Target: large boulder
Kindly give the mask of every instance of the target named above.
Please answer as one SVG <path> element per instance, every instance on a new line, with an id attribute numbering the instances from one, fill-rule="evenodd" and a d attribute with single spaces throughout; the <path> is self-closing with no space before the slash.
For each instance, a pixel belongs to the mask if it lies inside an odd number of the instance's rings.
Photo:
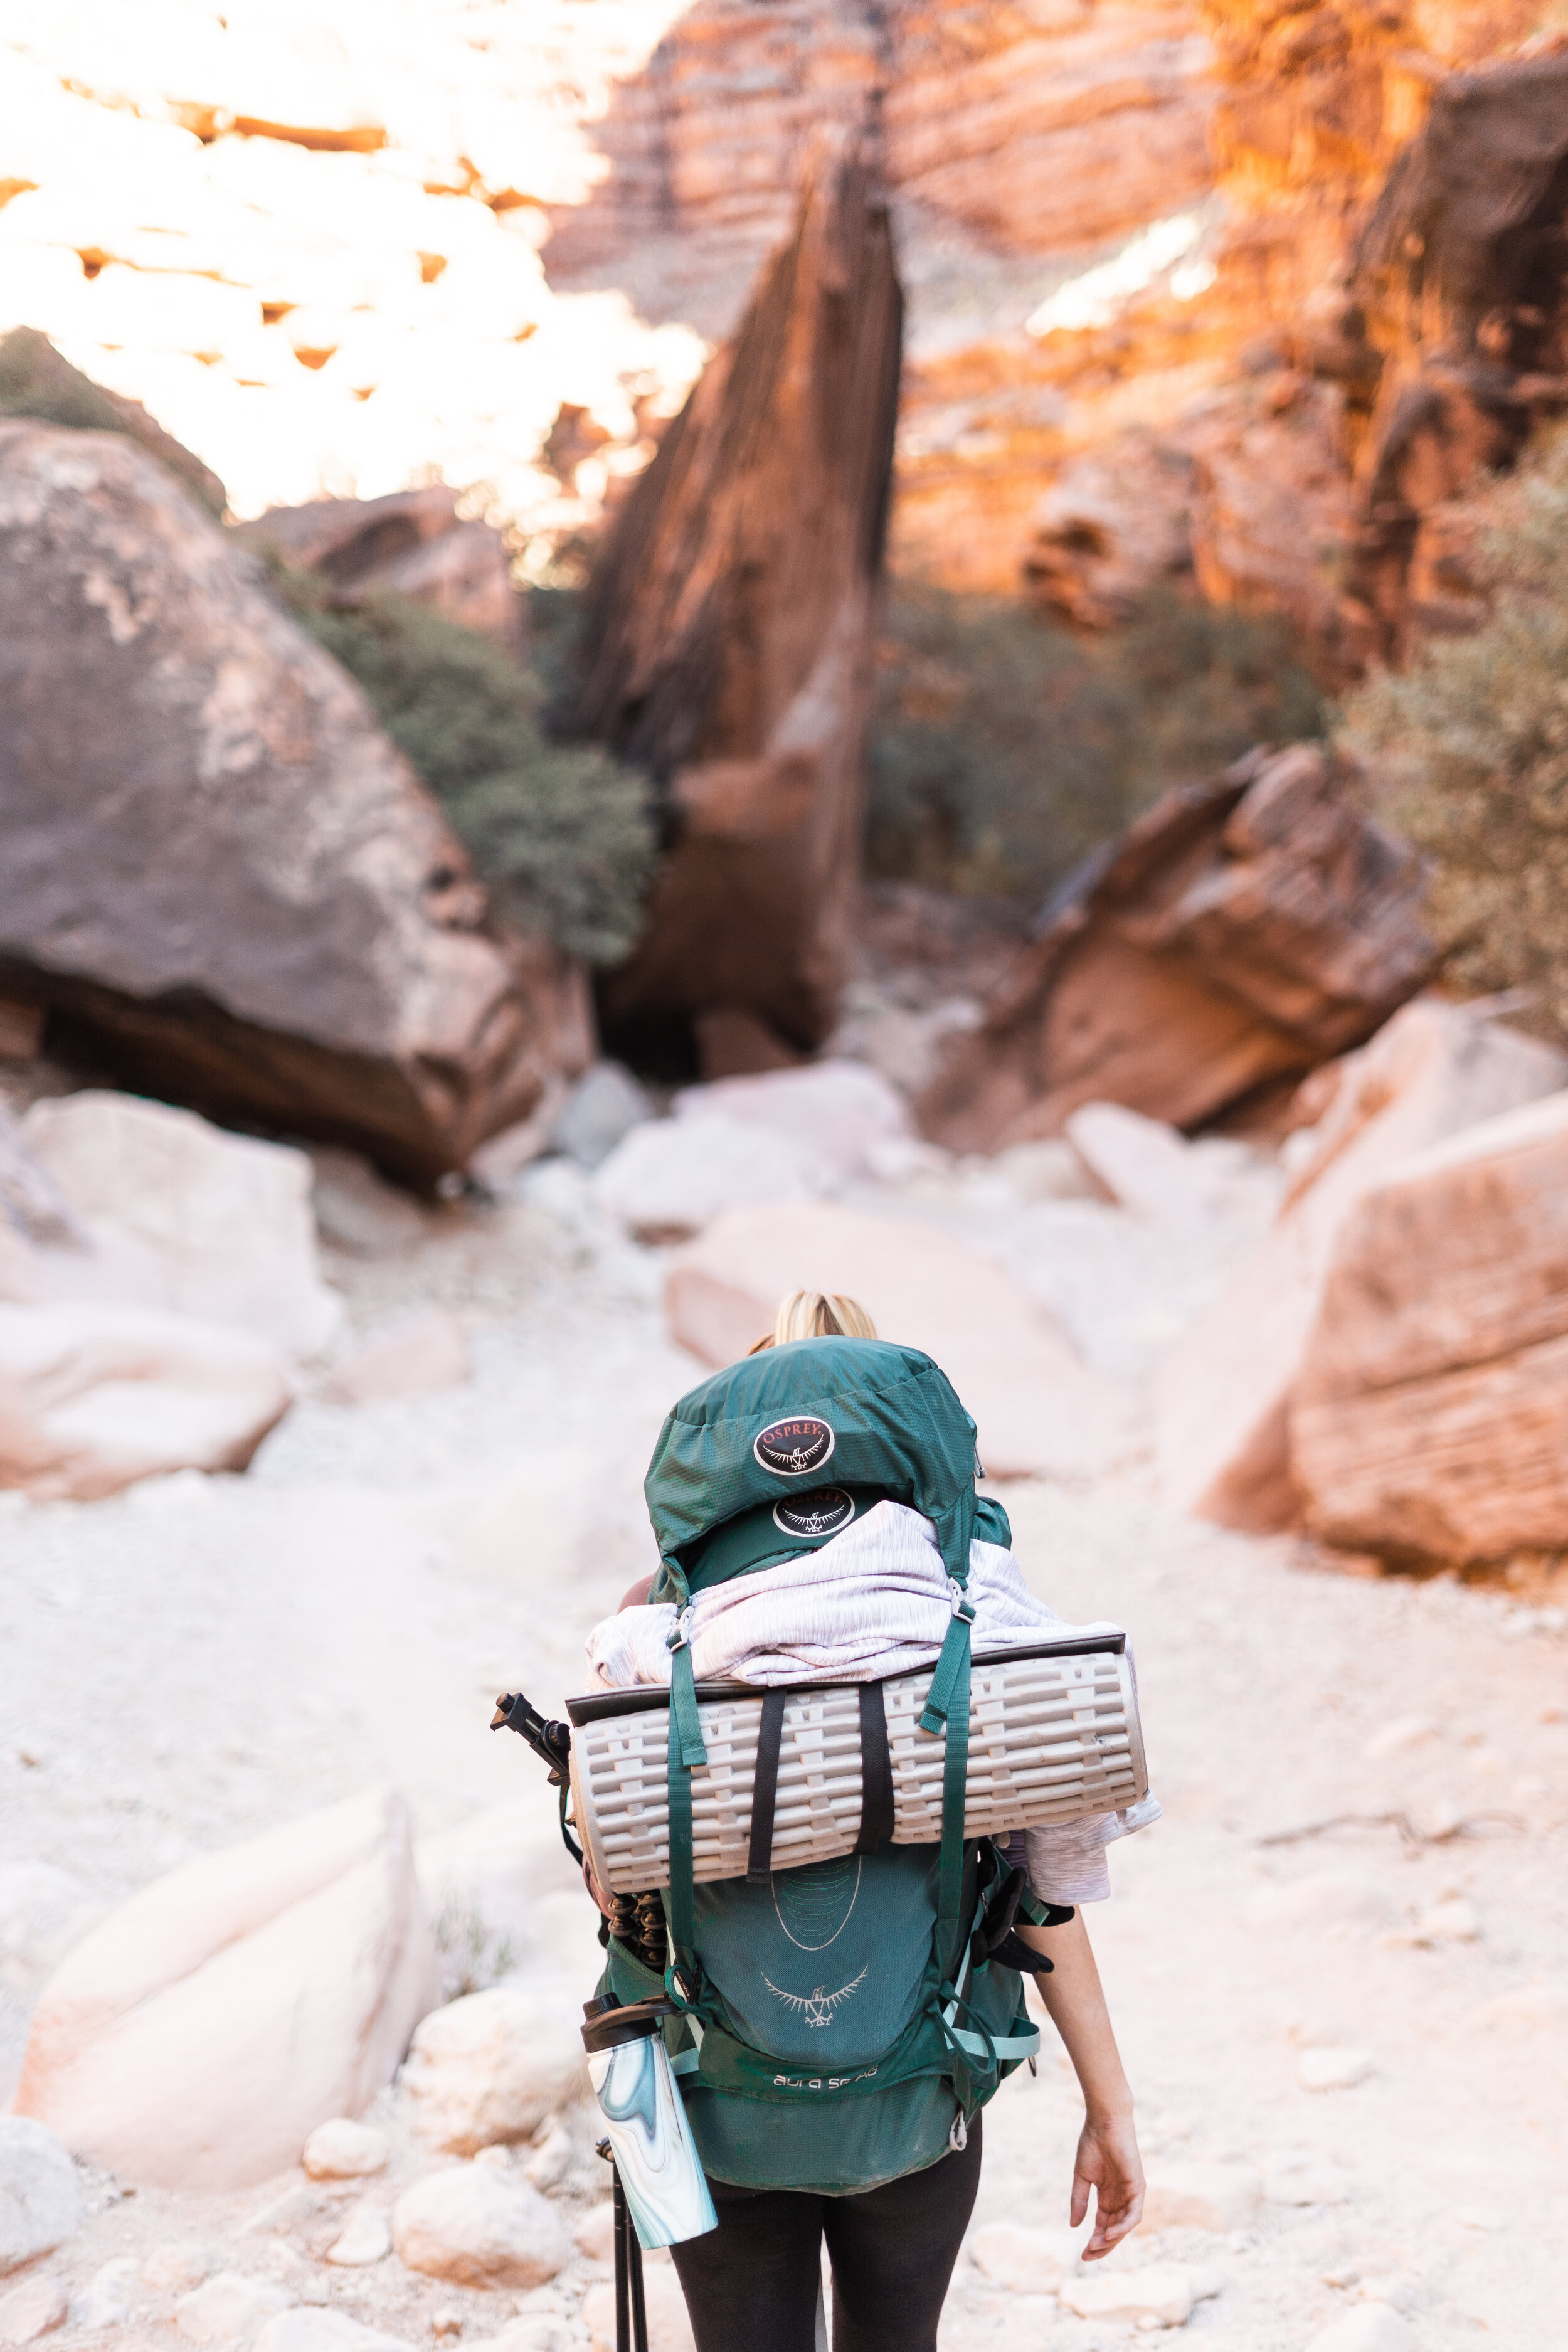
<path id="1" fill-rule="evenodd" d="M 586 2079 L 580 2038 L 581 2002 L 565 1994 L 551 1999 L 548 1979 L 541 1997 L 514 1986 L 496 1986 L 450 2002 L 426 2015 L 415 2034 L 401 2082 L 421 2135 L 441 2149 L 471 2157 L 481 2147 L 531 2138 L 550 2112 L 584 2090 Z"/>
<path id="2" fill-rule="evenodd" d="M 39 1499 L 89 1499 L 112 1494 L 143 1478 L 186 1467 L 212 1472 L 242 1470 L 294 1399 L 289 1366 L 267 1342 L 231 1327 L 134 1306 L 82 1299 L 39 1306 L 0 1306 L 0 1487 L 20 1488 Z"/>
<path id="3" fill-rule="evenodd" d="M 872 697 L 876 610 L 897 415 L 902 308 L 885 195 L 866 163 L 851 153 L 811 176 L 793 231 L 765 266 L 738 333 L 716 353 L 632 492 L 604 549 L 585 603 L 583 671 L 570 723 L 652 771 L 665 800 L 673 844 L 659 873 L 638 948 L 602 982 L 601 1011 L 610 1042 L 633 1058 L 690 1059 L 703 1018 L 721 1012 L 749 1015 L 758 1066 L 819 1045 L 831 1028 L 848 956 L 860 827 L 863 751 Z"/>
<path id="4" fill-rule="evenodd" d="M 910 1121 L 902 1100 L 885 1076 L 861 1063 L 833 1060 L 685 1087 L 675 1096 L 671 1120 L 647 1120 L 629 1130 L 595 1172 L 594 1189 L 598 1203 L 639 1238 L 652 1242 L 689 1237 L 729 1207 L 828 1195 L 868 1170 L 877 1147 L 908 1134 Z"/>
<path id="5" fill-rule="evenodd" d="M 55 1297 L 119 1297 L 250 1331 L 288 1355 L 309 1359 L 328 1346 L 342 1323 L 342 1303 L 321 1280 L 311 1202 L 312 1167 L 303 1152 L 217 1129 L 195 1114 L 109 1092 L 91 1090 L 35 1103 L 20 1122 L 21 1141 L 58 1193 L 71 1221 L 70 1244 L 21 1252 L 0 1244 L 0 1296 L 32 1302 Z"/>
<path id="6" fill-rule="evenodd" d="M 1558 1093 L 1489 1121 L 1397 1165 L 1350 1213 L 1336 1238 L 1318 1316 L 1305 1348 L 1290 1406 L 1291 1464 L 1309 1528 L 1329 1542 L 1387 1554 L 1462 1560 L 1500 1557 L 1519 1547 L 1568 1548 L 1568 1094 Z"/>
<path id="7" fill-rule="evenodd" d="M 1253 752 L 1212 785 L 1176 788 L 1079 871 L 1050 904 L 1041 928 L 992 1001 L 983 1028 L 956 1041 L 919 1108 L 925 1131 L 953 1149 L 992 1150 L 1019 1139 L 1058 1134 L 1076 1107 L 1092 1100 L 1114 1102 L 1182 1128 L 1203 1122 L 1268 1081 L 1302 1074 L 1369 1036 L 1424 982 L 1436 958 L 1417 917 L 1422 875 L 1415 857 L 1362 815 L 1321 746 L 1301 743 L 1278 753 Z"/>
<path id="8" fill-rule="evenodd" d="M 132 1897 L 74 1948 L 44 1991 L 32 2020 L 15 2108 L 48 2125 L 73 2148 L 136 2184 L 208 2191 L 247 2188 L 292 2165 L 317 2124 L 361 2113 L 399 2064 L 414 2027 L 435 1997 L 435 1947 L 414 1872 L 405 1802 L 394 1791 L 378 1790 L 181 1867 Z"/>
<path id="9" fill-rule="evenodd" d="M 869 1215 L 825 1202 L 790 1202 L 726 1213 L 673 1259 L 668 1278 L 667 1310 L 673 1338 L 716 1367 L 736 1360 L 771 1327 L 780 1297 L 801 1286 L 854 1296 L 868 1307 L 881 1337 L 922 1348 L 945 1370 L 977 1425 L 981 1457 L 990 1475 L 1089 1475 L 1116 1460 L 1128 1437 L 1125 1402 L 1113 1382 L 1086 1368 L 1049 1314 L 1026 1297 L 999 1264 L 922 1223 Z"/>
<path id="10" fill-rule="evenodd" d="M 1279 1218 L 1262 1243 L 1173 1349 L 1157 1375 L 1154 1392 L 1156 1441 L 1164 1491 L 1173 1505 L 1230 1526 L 1261 1531 L 1298 1524 L 1301 1504 L 1290 1473 L 1287 1419 L 1339 1233 L 1354 1204 L 1407 1156 L 1561 1087 L 1568 1074 L 1565 1056 L 1468 1008 L 1425 999 L 1399 1012 L 1374 1041 L 1334 1071 L 1321 1117 L 1297 1167 Z"/>
<path id="11" fill-rule="evenodd" d="M 345 673 L 292 621 L 247 558 L 153 458 L 123 436 L 0 421 L 0 625 L 10 669 L 0 725 L 0 987 L 47 1005 L 60 1044 L 132 1085 L 226 1115 L 347 1142 L 421 1179 L 459 1165 L 484 1137 L 526 1116 L 552 1068 L 583 1047 L 581 982 L 542 941 L 513 952 L 487 934 L 485 900 L 456 836 Z"/>
<path id="12" fill-rule="evenodd" d="M 314 500 L 295 508 L 272 508 L 252 521 L 237 526 L 236 536 L 274 550 L 285 561 L 318 573 L 328 585 L 328 602 L 338 609 L 352 609 L 378 594 L 393 594 L 431 605 L 447 618 L 516 646 L 520 639 L 521 606 L 510 583 L 510 562 L 501 534 L 481 520 L 459 518 L 456 493 L 442 483 L 364 500 L 347 498 Z"/>

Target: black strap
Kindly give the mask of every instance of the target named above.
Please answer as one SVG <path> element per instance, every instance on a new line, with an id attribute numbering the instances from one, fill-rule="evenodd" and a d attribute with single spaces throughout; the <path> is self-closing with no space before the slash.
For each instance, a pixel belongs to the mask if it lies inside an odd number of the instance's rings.
<path id="1" fill-rule="evenodd" d="M 859 1723 L 863 1796 L 860 1829 L 854 1851 L 864 1855 L 891 1842 L 895 1826 L 894 1786 L 882 1686 L 879 1681 L 859 1685 Z"/>
<path id="2" fill-rule="evenodd" d="M 746 1876 L 748 1883 L 767 1885 L 772 1874 L 772 1849 L 782 1736 L 787 1695 L 783 1687 L 767 1690 L 762 1701 L 752 1796 L 750 1840 Z"/>

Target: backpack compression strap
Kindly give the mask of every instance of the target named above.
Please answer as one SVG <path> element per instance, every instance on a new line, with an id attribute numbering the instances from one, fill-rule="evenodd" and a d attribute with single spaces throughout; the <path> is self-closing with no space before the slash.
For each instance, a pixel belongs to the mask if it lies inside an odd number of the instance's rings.
<path id="1" fill-rule="evenodd" d="M 681 1612 L 668 1643 L 671 1654 L 671 1687 L 668 1723 L 668 1775 L 670 1964 L 666 1973 L 667 1990 L 676 1999 L 694 1999 L 700 1979 L 695 1950 L 694 1864 L 691 1776 L 694 1768 L 708 1761 L 697 1701 L 689 1639 L 689 1603 Z"/>

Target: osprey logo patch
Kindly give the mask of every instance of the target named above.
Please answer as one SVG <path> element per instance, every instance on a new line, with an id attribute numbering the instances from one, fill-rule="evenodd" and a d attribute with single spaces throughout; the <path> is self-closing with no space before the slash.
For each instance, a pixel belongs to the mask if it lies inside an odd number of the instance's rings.
<path id="1" fill-rule="evenodd" d="M 761 1431 L 753 1444 L 753 1457 L 763 1468 L 784 1475 L 803 1475 L 820 1469 L 834 1454 L 836 1433 L 824 1420 L 806 1414 L 778 1421 Z"/>
<path id="2" fill-rule="evenodd" d="M 836 2010 L 852 1996 L 868 1974 L 868 1962 L 854 1979 L 831 1994 L 820 1984 L 808 1995 L 793 1994 L 775 1985 L 764 1973 L 763 1981 L 771 1991 L 809 2028 L 823 2029 L 834 2024 Z"/>
<path id="3" fill-rule="evenodd" d="M 852 1496 L 843 1489 L 826 1486 L 776 1504 L 771 1516 L 780 1531 L 792 1537 L 815 1538 L 833 1535 L 849 1524 L 856 1513 Z"/>

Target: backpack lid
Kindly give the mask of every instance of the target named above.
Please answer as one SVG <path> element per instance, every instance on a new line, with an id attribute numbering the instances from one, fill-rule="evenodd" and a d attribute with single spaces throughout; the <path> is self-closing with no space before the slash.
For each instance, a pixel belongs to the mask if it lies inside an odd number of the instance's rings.
<path id="1" fill-rule="evenodd" d="M 823 1488 L 866 1489 L 913 1507 L 932 1521 L 948 1574 L 964 1584 L 976 1512 L 975 1427 L 941 1369 L 919 1349 L 890 1342 L 833 1337 L 799 1340 L 764 1350 L 717 1373 L 679 1401 L 665 1420 L 645 1482 L 645 1496 L 665 1567 L 649 1598 L 684 1604 L 703 1538 L 729 1520 L 795 1498 Z M 765 1557 L 795 1549 L 775 1532 Z"/>

